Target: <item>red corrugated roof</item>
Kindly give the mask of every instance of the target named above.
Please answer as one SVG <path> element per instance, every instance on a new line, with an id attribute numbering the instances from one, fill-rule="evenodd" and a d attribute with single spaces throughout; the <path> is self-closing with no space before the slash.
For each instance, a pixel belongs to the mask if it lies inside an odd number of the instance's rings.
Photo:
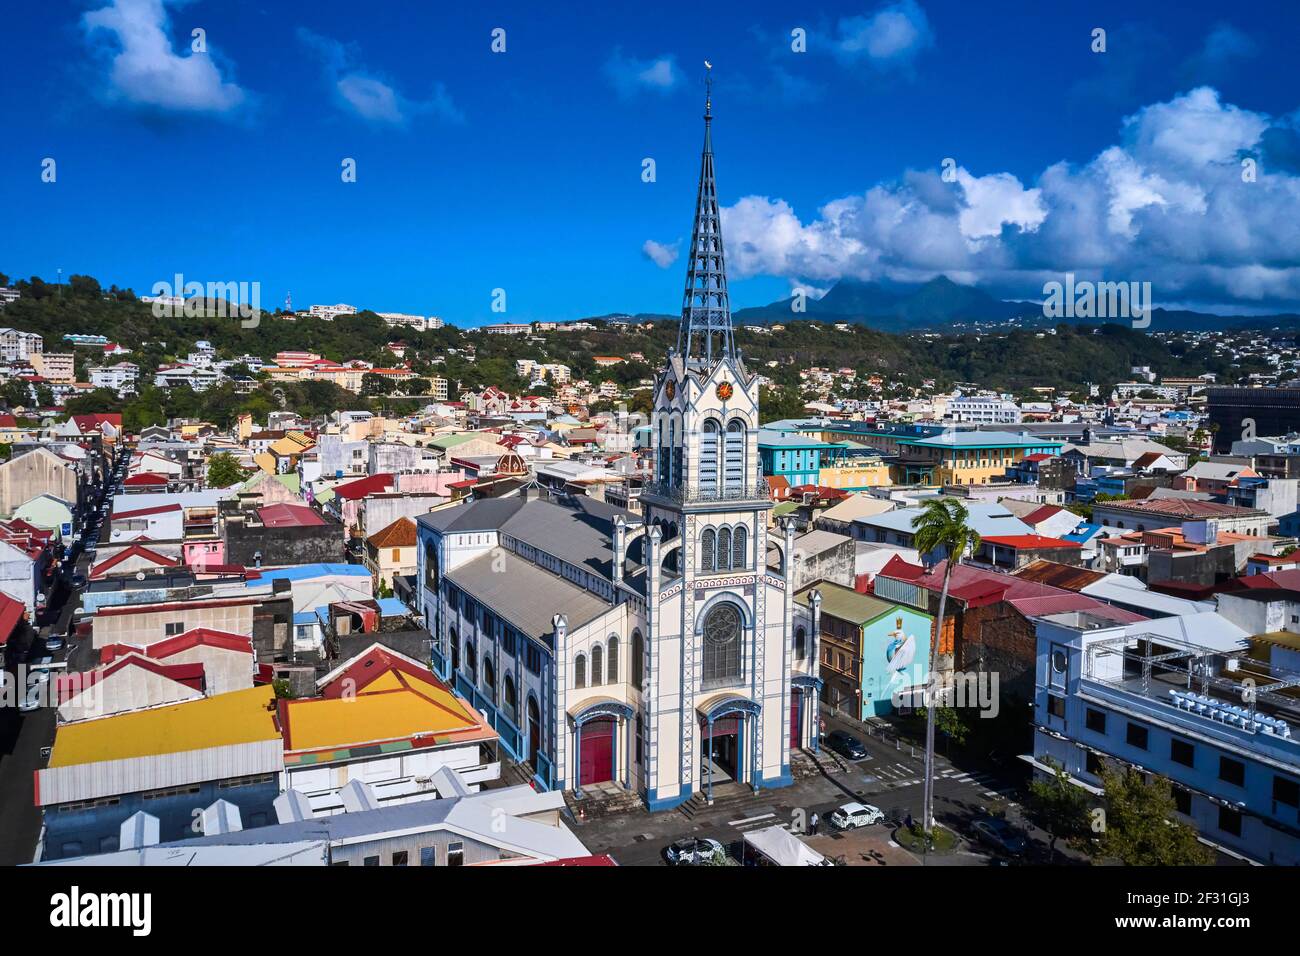
<path id="1" fill-rule="evenodd" d="M 180 504 L 167 504 L 153 507 L 120 512 L 113 512 L 111 516 L 113 521 L 114 520 L 144 516 L 182 510 Z"/>
<path id="2" fill-rule="evenodd" d="M 131 557 L 139 557 L 163 567 L 175 568 L 181 565 L 181 561 L 167 556 L 144 546 L 134 544 L 123 549 L 109 558 L 93 567 L 90 573 L 92 578 L 101 575 Z"/>
<path id="3" fill-rule="evenodd" d="M 1027 550 L 1057 548 L 1081 548 L 1082 544 L 1062 539 L 1032 534 L 1025 535 L 985 536 L 981 540 L 997 545 L 1015 548 L 1019 550 Z"/>
<path id="4" fill-rule="evenodd" d="M 1025 516 L 1021 519 L 1024 523 L 1032 526 L 1051 517 L 1066 509 L 1053 505 L 1044 505 Z"/>
<path id="5" fill-rule="evenodd" d="M 285 503 L 278 503 L 258 509 L 258 515 L 265 526 L 274 528 L 283 527 L 312 527 L 325 525 L 324 519 L 308 506 Z"/>
<path id="6" fill-rule="evenodd" d="M 0 646 L 5 645 L 12 634 L 19 621 L 23 619 L 25 611 L 25 604 L 0 591 Z"/>
<path id="7" fill-rule="evenodd" d="M 337 486 L 333 489 L 335 495 L 339 498 L 349 500 L 361 499 L 373 494 L 382 492 L 393 486 L 395 477 L 390 473 L 381 473 Z"/>

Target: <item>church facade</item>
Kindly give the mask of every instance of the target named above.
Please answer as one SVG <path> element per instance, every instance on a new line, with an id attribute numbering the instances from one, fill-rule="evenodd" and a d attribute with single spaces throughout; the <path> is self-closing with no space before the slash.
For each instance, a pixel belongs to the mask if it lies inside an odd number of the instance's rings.
<path id="1" fill-rule="evenodd" d="M 770 523 L 771 502 L 758 460 L 759 384 L 733 343 L 711 142 L 711 102 L 706 101 L 704 148 L 679 338 L 656 385 L 652 426 L 654 477 L 641 491 L 639 515 L 584 498 L 549 495 L 527 488 L 516 497 L 478 501 L 419 518 L 419 607 L 434 638 L 433 662 L 436 669 L 498 729 L 503 747 L 530 767 L 539 786 L 573 790 L 610 785 L 636 791 L 651 810 L 673 807 L 731 781 L 759 789 L 791 783 L 791 753 L 817 744 L 819 598 L 796 605 L 789 571 L 793 566 L 794 526 Z"/>

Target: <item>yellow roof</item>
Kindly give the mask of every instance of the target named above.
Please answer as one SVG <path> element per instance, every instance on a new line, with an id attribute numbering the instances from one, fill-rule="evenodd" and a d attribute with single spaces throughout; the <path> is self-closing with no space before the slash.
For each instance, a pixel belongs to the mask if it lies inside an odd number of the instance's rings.
<path id="1" fill-rule="evenodd" d="M 280 735 L 274 716 L 275 691 L 268 685 L 216 695 L 205 699 L 63 725 L 58 728 L 49 767 L 54 768 L 104 761 L 143 757 L 279 739 Z"/>
<path id="2" fill-rule="evenodd" d="M 297 454 L 314 444 L 313 440 L 300 431 L 292 431 L 269 445 L 269 451 L 277 455 L 288 455 Z"/>
<path id="3" fill-rule="evenodd" d="M 286 751 L 304 751 L 347 747 L 361 744 L 408 739 L 420 734 L 439 735 L 486 729 L 467 707 L 445 688 L 396 670 L 391 670 L 372 681 L 353 697 L 319 698 L 286 701 Z"/>
<path id="4" fill-rule="evenodd" d="M 277 461 L 275 457 L 267 452 L 262 452 L 253 456 L 253 460 L 263 472 L 273 475 L 276 473 Z"/>

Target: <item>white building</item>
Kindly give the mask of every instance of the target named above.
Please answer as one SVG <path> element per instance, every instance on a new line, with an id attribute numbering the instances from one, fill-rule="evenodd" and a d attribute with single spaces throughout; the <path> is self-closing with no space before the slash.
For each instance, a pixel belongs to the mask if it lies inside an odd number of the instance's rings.
<path id="1" fill-rule="evenodd" d="M 756 790 L 790 784 L 792 752 L 817 745 L 819 597 L 808 610 L 794 604 L 790 576 L 795 528 L 769 534 L 771 502 L 758 460 L 758 377 L 747 369 L 733 347 L 711 153 L 707 143 L 686 287 L 695 291 L 683 318 L 681 354 L 671 353 L 655 386 L 654 481 L 642 490 L 640 516 L 584 496 L 488 498 L 419 517 L 419 605 L 432 634 L 434 666 L 481 712 L 495 716 L 502 746 L 533 768 L 538 786 L 582 793 L 584 787 L 613 785 L 637 793 L 652 811 L 708 796 L 726 782 Z"/>
<path id="2" fill-rule="evenodd" d="M 358 312 L 355 307 L 345 304 L 337 304 L 333 305 L 311 305 L 307 313 L 316 318 L 326 321 L 332 321 L 339 316 L 354 315 Z"/>
<path id="3" fill-rule="evenodd" d="M 1041 776 L 1059 765 L 1082 787 L 1098 792 L 1103 761 L 1134 766 L 1171 780 L 1179 819 L 1196 827 L 1203 839 L 1227 853 L 1262 862 L 1292 866 L 1300 864 L 1300 711 L 1289 689 L 1300 683 L 1300 654 L 1285 646 L 1252 645 L 1247 633 L 1214 612 L 1117 625 L 1080 611 L 1037 618 L 1034 768 Z"/>
<path id="4" fill-rule="evenodd" d="M 220 381 L 220 374 L 212 368 L 186 364 L 159 366 L 155 375 L 155 385 L 168 388 L 187 384 L 194 392 L 201 392 Z"/>
<path id="5" fill-rule="evenodd" d="M 29 360 L 31 356 L 43 351 L 43 339 L 39 334 L 21 331 L 11 328 L 0 328 L 0 358 L 9 362 Z"/>
<path id="6" fill-rule="evenodd" d="M 429 327 L 425 316 L 390 312 L 377 313 L 390 327 L 408 326 L 420 330 L 424 330 Z"/>
<path id="7" fill-rule="evenodd" d="M 991 424 L 1019 424 L 1021 420 L 1021 410 L 1016 403 L 996 396 L 983 395 L 979 396 L 960 396 L 949 401 L 946 412 L 954 421 L 962 423 Z"/>
<path id="8" fill-rule="evenodd" d="M 127 362 L 121 362 L 111 366 L 94 366 L 89 368 L 90 384 L 95 388 L 107 388 L 116 391 L 122 396 L 136 392 L 139 374 L 139 369 L 137 365 Z"/>

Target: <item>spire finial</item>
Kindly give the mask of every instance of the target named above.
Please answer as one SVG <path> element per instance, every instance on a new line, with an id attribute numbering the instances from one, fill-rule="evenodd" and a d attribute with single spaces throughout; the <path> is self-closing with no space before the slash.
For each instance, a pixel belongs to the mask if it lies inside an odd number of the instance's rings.
<path id="1" fill-rule="evenodd" d="M 699 186 L 677 351 L 688 362 L 701 360 L 710 365 L 718 358 L 735 358 L 715 176 L 711 139 L 711 63 L 706 60 L 706 105 L 704 138 Z"/>
<path id="2" fill-rule="evenodd" d="M 705 60 L 704 65 L 706 69 L 706 112 L 704 117 L 707 123 L 711 118 L 711 103 L 712 65 L 710 61 Z"/>

